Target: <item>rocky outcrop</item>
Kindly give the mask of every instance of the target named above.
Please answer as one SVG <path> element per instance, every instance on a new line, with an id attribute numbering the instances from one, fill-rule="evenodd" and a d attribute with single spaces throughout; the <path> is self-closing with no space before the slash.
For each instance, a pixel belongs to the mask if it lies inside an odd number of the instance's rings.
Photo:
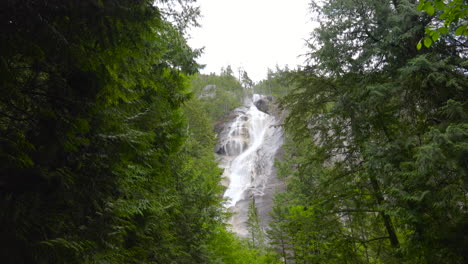
<path id="1" fill-rule="evenodd" d="M 202 90 L 198 97 L 198 99 L 207 98 L 214 98 L 216 95 L 216 90 L 217 86 L 215 85 L 209 84 L 211 85 L 206 85 Z"/>
<path id="2" fill-rule="evenodd" d="M 273 115 L 279 122 L 279 124 L 282 124 L 285 119 L 287 115 L 287 113 L 283 110 L 281 110 L 279 106 L 278 101 L 275 97 L 271 96 L 262 96 L 262 97 L 254 102 L 255 106 L 261 111 L 270 115 Z"/>
<path id="3" fill-rule="evenodd" d="M 273 96 L 264 96 L 263 97 L 255 101 L 254 100 L 254 104 L 258 109 L 259 110 L 265 113 L 270 114 L 270 111 L 273 109 L 275 101 Z"/>
<path id="4" fill-rule="evenodd" d="M 234 135 L 229 135 L 230 132 L 232 132 L 232 126 L 238 123 L 236 120 L 240 118 L 243 122 L 248 120 L 246 115 L 247 107 L 241 107 L 237 108 L 231 112 L 228 118 L 231 121 L 227 123 L 220 123 L 216 124 L 215 129 L 215 133 L 217 134 L 218 140 L 217 144 L 215 146 L 215 153 L 219 155 L 229 155 L 233 153 L 236 153 L 240 151 L 240 149 L 236 150 L 238 144 L 232 140 Z M 245 137 L 243 138 L 248 138 L 248 127 L 243 127 L 245 128 L 239 129 L 240 136 Z M 245 149 L 248 144 L 248 140 L 242 140 L 242 144 L 241 149 Z"/>

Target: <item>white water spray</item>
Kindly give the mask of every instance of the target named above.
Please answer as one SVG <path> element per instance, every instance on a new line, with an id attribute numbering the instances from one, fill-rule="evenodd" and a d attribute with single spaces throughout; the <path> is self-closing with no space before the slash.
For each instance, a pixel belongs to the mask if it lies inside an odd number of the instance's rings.
<path id="1" fill-rule="evenodd" d="M 224 195 L 228 200 L 226 207 L 232 211 L 238 213 L 230 220 L 233 226 L 233 230 L 239 234 L 245 236 L 247 231 L 245 226 L 246 216 L 249 202 L 244 202 L 252 198 L 263 197 L 271 181 L 275 154 L 283 142 L 282 135 L 282 130 L 277 126 L 278 122 L 275 117 L 261 111 L 253 103 L 266 97 L 255 94 L 245 107 L 236 110 L 237 115 L 233 122 L 227 128 L 221 139 L 222 156 L 221 167 L 225 168 L 224 177 L 228 179 L 228 187 Z"/>

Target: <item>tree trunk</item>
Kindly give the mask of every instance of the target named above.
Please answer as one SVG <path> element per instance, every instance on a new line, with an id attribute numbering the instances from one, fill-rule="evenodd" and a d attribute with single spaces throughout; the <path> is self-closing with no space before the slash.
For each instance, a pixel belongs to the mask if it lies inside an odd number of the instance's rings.
<path id="1" fill-rule="evenodd" d="M 387 231 L 392 247 L 397 248 L 399 248 L 399 241 L 394 227 L 391 219 L 389 215 L 385 213 L 385 211 L 381 210 L 380 214 L 384 222 L 385 227 Z M 379 206 L 383 204 L 384 203 L 384 199 L 382 194 L 380 188 L 379 184 L 375 176 L 371 176 L 369 177 L 370 179 L 371 185 L 375 194 L 376 199 Z"/>

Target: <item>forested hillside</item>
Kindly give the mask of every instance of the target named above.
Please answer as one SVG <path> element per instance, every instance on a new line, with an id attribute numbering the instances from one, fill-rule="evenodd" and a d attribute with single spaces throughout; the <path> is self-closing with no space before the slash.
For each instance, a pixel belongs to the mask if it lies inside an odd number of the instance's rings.
<path id="1" fill-rule="evenodd" d="M 240 104 L 239 98 L 225 95 L 231 87 L 234 94 L 243 87 L 230 75 L 193 78 L 199 67 L 195 61 L 199 51 L 191 49 L 186 43 L 184 36 L 187 21 L 195 21 L 199 12 L 190 2 L 153 1 L 63 1 L 2 1 L 0 5 L 1 36 L 0 65 L 2 97 L 0 107 L 0 263 L 265 263 L 271 263 L 275 260 L 249 247 L 226 230 L 222 200 L 223 187 L 219 184 L 221 172 L 214 159 L 214 121 L 221 117 L 217 108 L 226 107 L 225 112 Z M 205 82 L 228 87 L 208 106 L 197 100 L 197 83 Z M 206 109 L 216 110 L 207 114 Z M 190 90 L 192 80 L 195 88 Z"/>
<path id="2" fill-rule="evenodd" d="M 253 87 L 254 92 L 258 94 L 269 95 L 273 96 L 276 98 L 281 98 L 288 94 L 293 88 L 294 84 L 288 81 L 288 76 L 292 71 L 286 66 L 283 70 L 277 65 L 274 70 L 267 68 L 267 75 L 266 79 L 262 80 Z"/>
<path id="3" fill-rule="evenodd" d="M 311 17 L 317 24 L 308 41 L 307 63 L 294 69 L 277 67 L 268 71 L 266 79 L 254 83 L 245 70 L 238 77 L 228 65 L 218 74 L 201 74 L 197 60 L 202 52 L 187 45 L 188 28 L 198 25 L 200 12 L 194 0 L 1 0 L 0 9 L 0 263 L 11 264 L 87 263 L 92 264 L 136 263 L 289 264 L 372 264 L 461 264 L 468 263 L 468 62 L 467 1 L 415 0 L 346 0 L 310 1 Z M 230 231 L 222 175 L 214 154 L 217 135 L 233 117 L 232 111 L 248 102 L 241 115 L 234 116 L 241 121 L 254 120 L 246 109 L 255 105 L 253 93 L 269 95 L 263 102 L 273 105 L 278 100 L 283 113 L 256 110 L 258 116 L 278 115 L 284 129 L 286 143 L 275 164 L 287 188 L 276 196 L 269 229 L 263 230 L 254 198 L 248 206 L 248 240 L 242 239 Z M 245 122 L 237 123 L 246 144 L 276 144 L 252 140 Z M 261 171 L 263 165 L 251 164 L 252 171 Z M 254 152 L 262 157 L 266 156 L 258 145 Z"/>
<path id="4" fill-rule="evenodd" d="M 234 109 L 242 105 L 246 94 L 246 92 L 241 84 L 235 76 L 229 65 L 226 70 L 222 70 L 221 75 L 212 74 L 208 75 L 202 74 L 200 75 L 192 81 L 192 87 L 194 93 L 202 104 L 203 109 L 213 123 L 225 121 L 228 114 Z"/>
<path id="5" fill-rule="evenodd" d="M 282 100 L 282 107 L 290 113 L 285 123 L 288 138 L 285 160 L 278 164 L 282 175 L 288 184 L 287 192 L 277 197 L 271 234 L 274 244 L 278 246 L 287 263 L 467 263 L 468 233 L 467 186 L 468 182 L 468 125 L 467 34 L 457 29 L 466 24 L 467 5 L 457 1 L 457 12 L 464 9 L 464 15 L 443 26 L 434 13 L 441 14 L 444 9 L 442 1 L 429 1 L 423 8 L 427 13 L 417 11 L 418 1 L 333 0 L 312 2 L 313 15 L 321 25 L 312 34 L 309 43 L 309 65 L 290 73 L 288 77 L 296 88 Z M 426 34 L 438 27 L 443 27 L 433 36 Z M 421 40 L 425 46 L 417 44 Z"/>

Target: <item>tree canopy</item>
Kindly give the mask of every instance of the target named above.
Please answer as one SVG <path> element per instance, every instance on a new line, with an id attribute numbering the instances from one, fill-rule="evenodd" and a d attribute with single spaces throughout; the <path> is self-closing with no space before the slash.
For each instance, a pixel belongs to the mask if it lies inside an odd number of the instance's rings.
<path id="1" fill-rule="evenodd" d="M 311 11 L 320 26 L 311 33 L 307 65 L 295 70 L 283 69 L 270 70 L 267 79 L 254 84 L 246 72 L 237 79 L 229 65 L 218 75 L 196 74 L 201 66 L 195 61 L 202 51 L 190 48 L 186 39 L 187 28 L 198 24 L 199 9 L 192 0 L 107 0 L 0 0 L 0 203 L 0 262 L 8 264 L 39 263 L 211 263 L 216 264 L 279 263 L 421 263 L 462 264 L 468 262 L 468 143 L 468 85 L 466 1 L 414 0 L 345 0 L 311 1 Z M 287 192 L 276 195 L 268 237 L 260 226 L 255 201 L 250 205 L 248 225 L 251 237 L 245 241 L 232 234 L 224 222 L 228 216 L 223 207 L 221 176 L 213 151 L 218 127 L 252 90 L 279 97 L 285 113 L 286 144 L 283 160 L 277 163 L 279 174 L 287 184 Z M 268 242 L 279 254 L 265 247 Z"/>
<path id="2" fill-rule="evenodd" d="M 309 65 L 292 73 L 288 77 L 296 88 L 282 100 L 282 106 L 290 113 L 285 123 L 288 136 L 285 159 L 278 167 L 288 183 L 288 191 L 279 197 L 276 204 L 273 239 L 277 245 L 282 243 L 288 258 L 300 263 L 465 263 L 468 257 L 463 249 L 467 247 L 466 229 L 468 221 L 466 198 L 467 192 L 467 139 L 468 134 L 467 113 L 467 80 L 466 47 L 452 30 L 440 36 L 441 40 L 418 52 L 415 43 L 424 36 L 426 27 L 431 24 L 431 18 L 417 11 L 417 1 L 332 0 L 325 2 L 312 2 L 311 5 L 320 25 L 312 34 L 309 44 Z"/>
<path id="3" fill-rule="evenodd" d="M 468 5 L 466 1 L 458 0 L 451 1 L 433 0 L 425 1 L 427 0 L 420 0 L 417 9 L 420 11 L 424 11 L 430 16 L 437 14 L 440 21 L 436 21 L 426 27 L 426 36 L 423 41 L 426 47 L 430 47 L 432 43 L 438 40 L 441 34 L 447 34 L 449 30 L 454 30 L 456 36 L 462 36 L 459 38 L 464 38 L 468 37 Z M 422 46 L 422 40 L 416 45 L 419 50 Z"/>
<path id="4" fill-rule="evenodd" d="M 213 122 L 196 99 L 192 100 L 191 81 L 199 66 L 194 59 L 201 53 L 187 45 L 184 33 L 188 25 L 197 24 L 198 10 L 191 0 L 183 1 L 84 0 L 76 1 L 46 0 L 9 0 L 0 2 L 0 87 L 2 95 L 0 107 L 0 258 L 2 263 L 252 263 L 274 263 L 274 257 L 260 261 L 263 255 L 249 248 L 228 232 L 223 221 L 221 174 L 213 155 L 214 141 Z"/>

